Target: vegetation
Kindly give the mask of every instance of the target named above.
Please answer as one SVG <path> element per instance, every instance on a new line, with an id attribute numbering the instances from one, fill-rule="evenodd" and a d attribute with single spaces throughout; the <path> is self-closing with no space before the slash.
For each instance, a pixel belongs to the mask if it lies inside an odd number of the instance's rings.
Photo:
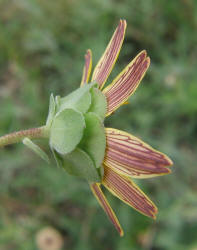
<path id="1" fill-rule="evenodd" d="M 34 0 L 1 0 L 0 5 L 0 135 L 17 130 L 38 126 L 44 123 L 47 116 L 50 93 L 65 95 L 79 86 L 84 62 L 84 54 L 88 48 L 92 48 L 94 65 L 102 54 L 120 18 L 126 18 L 128 25 L 125 41 L 118 61 L 108 82 L 123 69 L 134 56 L 145 48 L 151 59 L 151 66 L 136 93 L 132 96 L 128 105 L 124 105 L 107 120 L 106 126 L 122 129 L 136 135 L 159 150 L 167 154 L 174 161 L 173 174 L 161 177 L 136 181 L 158 206 L 159 212 L 157 220 L 153 221 L 138 213 L 107 193 L 108 198 L 124 228 L 125 236 L 120 238 L 91 193 L 86 182 L 68 175 L 63 170 L 56 168 L 54 164 L 48 165 L 21 144 L 5 147 L 0 150 L 0 219 L 0 249 L 6 250 L 17 249 L 23 250 L 46 249 L 40 242 L 40 235 L 44 229 L 59 248 L 63 242 L 63 249 L 86 250 L 139 250 L 143 249 L 166 250 L 197 250 L 197 185 L 196 156 L 197 144 L 197 73 L 196 69 L 197 47 L 197 17 L 197 2 L 192 0 L 172 1 L 130 0 L 116 1 L 94 0 L 78 1 L 60 0 L 56 1 Z M 41 146 L 46 149 L 46 144 Z"/>

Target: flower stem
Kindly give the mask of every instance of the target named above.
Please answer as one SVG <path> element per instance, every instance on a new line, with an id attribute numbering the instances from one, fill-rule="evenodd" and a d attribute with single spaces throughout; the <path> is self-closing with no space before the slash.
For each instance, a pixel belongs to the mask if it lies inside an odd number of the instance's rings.
<path id="1" fill-rule="evenodd" d="M 7 145 L 16 143 L 21 141 L 26 137 L 30 138 L 28 139 L 46 138 L 48 137 L 48 131 L 46 126 L 42 126 L 42 127 L 27 129 L 28 130 L 23 130 L 11 133 L 0 137 L 0 147 L 6 146 Z"/>

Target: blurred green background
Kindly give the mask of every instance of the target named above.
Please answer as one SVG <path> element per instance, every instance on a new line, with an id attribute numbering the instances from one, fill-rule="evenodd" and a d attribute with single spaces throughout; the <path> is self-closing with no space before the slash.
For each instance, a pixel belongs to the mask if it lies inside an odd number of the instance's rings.
<path id="1" fill-rule="evenodd" d="M 130 0 L 77 0 L 0 0 L 0 135 L 13 131 L 43 125 L 46 119 L 50 93 L 65 95 L 78 87 L 80 83 L 85 51 L 90 47 L 93 52 L 93 64 L 95 65 L 105 48 L 120 18 L 126 18 L 128 25 L 125 41 L 117 63 L 109 79 L 108 84 L 141 49 L 146 49 L 151 59 L 151 66 L 137 91 L 130 100 L 130 104 L 123 106 L 106 121 L 106 125 L 128 131 L 170 156 L 174 162 L 173 173 L 167 176 L 136 181 L 158 206 L 159 212 L 157 220 L 153 221 L 130 208 L 108 193 L 106 193 L 125 231 L 125 236 L 120 238 L 93 196 L 86 182 L 69 176 L 54 164 L 48 165 L 21 144 L 13 145 L 0 150 L 0 250 L 16 250 L 50 249 L 50 246 L 63 243 L 62 249 L 87 250 L 139 250 L 143 249 L 160 250 L 197 250 L 197 141 L 197 62 L 197 1 L 187 0 L 174 1 Z M 38 248 L 37 242 L 41 237 L 46 237 L 46 248 Z M 47 145 L 41 141 L 42 147 L 48 150 Z"/>

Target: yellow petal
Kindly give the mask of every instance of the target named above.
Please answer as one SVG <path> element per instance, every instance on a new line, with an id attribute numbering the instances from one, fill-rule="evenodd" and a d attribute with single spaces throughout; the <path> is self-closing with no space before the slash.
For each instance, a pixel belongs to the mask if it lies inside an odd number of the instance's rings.
<path id="1" fill-rule="evenodd" d="M 126 67 L 112 82 L 109 86 L 106 87 L 103 91 L 107 99 L 108 105 L 108 111 L 106 115 L 107 116 L 111 114 L 113 112 L 125 102 L 135 91 L 146 72 L 150 64 L 150 58 L 145 56 L 147 56 L 146 51 L 143 51 L 137 55 Z"/>
<path id="2" fill-rule="evenodd" d="M 111 128 L 106 128 L 106 153 L 105 155 L 104 164 L 119 173 L 126 176 L 130 176 L 134 178 L 148 178 L 168 174 L 171 172 L 167 167 L 172 165 L 172 161 L 164 154 L 156 150 L 136 137 L 126 132 Z"/>
<path id="3" fill-rule="evenodd" d="M 83 84 L 88 83 L 88 82 L 90 75 L 92 67 L 92 54 L 91 50 L 87 50 L 87 53 L 85 55 L 85 62 L 83 70 L 82 80 L 81 81 L 81 85 L 79 86 L 83 86 Z"/>
<path id="4" fill-rule="evenodd" d="M 139 212 L 145 215 L 154 219 L 156 218 L 157 210 L 158 212 L 157 208 L 151 200 L 138 188 L 136 184 L 129 179 L 128 177 L 120 175 L 111 169 L 106 166 L 104 168 L 104 176 L 102 184 L 114 195 L 127 204 L 135 209 Z"/>
<path id="5" fill-rule="evenodd" d="M 92 76 L 92 82 L 94 81 L 98 83 L 101 89 L 103 87 L 108 77 L 111 72 L 119 54 L 124 38 L 125 34 L 126 26 L 126 21 L 124 20 L 120 20 L 120 22 L 113 35 L 106 49 L 96 66 Z"/>
<path id="6" fill-rule="evenodd" d="M 124 236 L 122 235 L 124 234 L 120 224 L 116 216 L 108 202 L 101 189 L 99 183 L 93 183 L 89 185 L 94 195 L 98 201 L 99 203 L 102 207 L 113 224 L 118 232 L 119 232 L 120 236 Z"/>

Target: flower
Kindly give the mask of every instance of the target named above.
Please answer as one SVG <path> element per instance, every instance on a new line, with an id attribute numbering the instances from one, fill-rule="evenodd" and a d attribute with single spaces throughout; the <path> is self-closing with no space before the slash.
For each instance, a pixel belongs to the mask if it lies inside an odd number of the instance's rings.
<path id="1" fill-rule="evenodd" d="M 117 218 L 100 187 L 102 185 L 110 191 L 114 195 L 127 204 L 143 214 L 154 219 L 158 211 L 154 204 L 139 188 L 130 178 L 148 178 L 168 174 L 172 171 L 167 167 L 172 165 L 172 161 L 165 155 L 154 149 L 139 139 L 132 135 L 116 129 L 110 128 L 105 128 L 106 138 L 106 145 L 105 154 L 103 162 L 104 174 L 101 182 L 90 183 L 90 187 L 94 195 L 121 236 L 123 235 L 123 231 Z M 120 20 L 119 24 L 114 33 L 105 51 L 96 66 L 93 72 L 91 82 L 96 82 L 107 100 L 107 107 L 106 116 L 108 116 L 127 101 L 128 99 L 135 91 L 150 65 L 150 60 L 145 50 L 139 53 L 109 85 L 103 89 L 105 83 L 116 61 L 123 42 L 126 28 L 126 20 Z M 90 77 L 92 66 L 92 55 L 91 50 L 88 50 L 85 56 L 85 63 L 81 83 L 81 87 L 88 83 Z"/>
<path id="2" fill-rule="evenodd" d="M 92 65 L 92 54 L 89 49 L 85 56 L 85 63 L 80 87 L 65 97 L 55 96 L 51 93 L 48 117 L 45 125 L 37 128 L 29 129 L 11 133 L 0 137 L 0 147 L 19 142 L 22 142 L 46 162 L 50 161 L 48 155 L 36 144 L 30 140 L 39 138 L 48 139 L 51 150 L 58 166 L 61 166 L 69 174 L 83 178 L 87 180 L 93 193 L 121 236 L 123 235 L 123 231 L 115 214 L 109 204 L 101 189 L 101 185 L 107 188 L 110 192 L 121 200 L 141 213 L 152 218 L 156 218 L 157 208 L 153 203 L 136 185 L 130 178 L 148 178 L 167 174 L 171 172 L 167 167 L 172 165 L 172 161 L 165 155 L 157 151 L 139 139 L 130 134 L 116 129 L 104 127 L 104 118 L 111 114 L 122 105 L 126 103 L 128 99 L 135 91 L 147 70 L 150 64 L 150 59 L 145 51 L 140 52 L 111 83 L 104 89 L 104 85 L 114 65 L 123 42 L 126 28 L 126 20 L 121 20 L 113 35 L 104 53 L 94 69 L 90 83 L 88 83 L 90 77 Z"/>
<path id="3" fill-rule="evenodd" d="M 55 229 L 51 227 L 45 227 L 37 232 L 36 237 L 36 242 L 38 249 L 43 250 L 58 250 L 62 249 L 63 243 L 64 243 L 62 235 Z"/>

